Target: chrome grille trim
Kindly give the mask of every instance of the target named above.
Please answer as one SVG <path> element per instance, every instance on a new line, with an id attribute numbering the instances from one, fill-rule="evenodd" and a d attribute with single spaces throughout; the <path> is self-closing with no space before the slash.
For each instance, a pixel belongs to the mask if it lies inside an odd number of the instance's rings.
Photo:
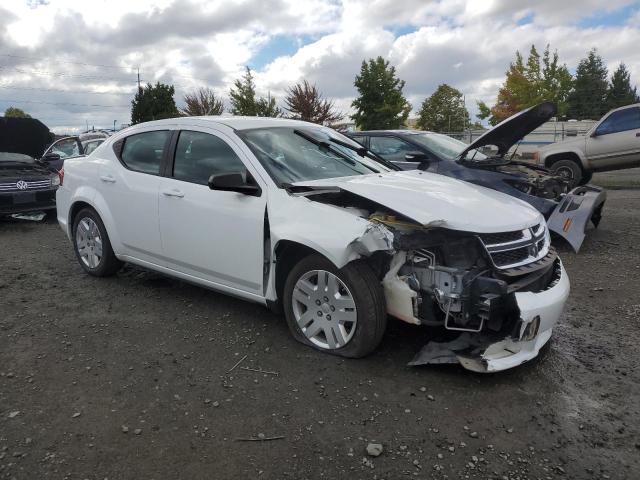
<path id="1" fill-rule="evenodd" d="M 521 231 L 522 234 L 520 239 L 501 243 L 491 243 L 487 241 L 492 238 L 496 239 L 500 238 L 500 234 L 479 234 L 478 236 L 490 258 L 494 266 L 499 269 L 507 269 L 522 266 L 537 261 L 546 256 L 549 251 L 550 245 L 550 236 L 545 221 L 534 226 Z M 512 234 L 511 238 L 516 238 Z"/>
<path id="2" fill-rule="evenodd" d="M 41 181 L 26 181 L 27 188 L 23 190 L 17 188 L 17 182 L 5 183 L 0 183 L 0 192 L 8 192 L 6 191 L 15 192 L 22 192 L 32 190 L 44 189 L 48 189 L 52 187 L 51 180 L 45 180 Z"/>

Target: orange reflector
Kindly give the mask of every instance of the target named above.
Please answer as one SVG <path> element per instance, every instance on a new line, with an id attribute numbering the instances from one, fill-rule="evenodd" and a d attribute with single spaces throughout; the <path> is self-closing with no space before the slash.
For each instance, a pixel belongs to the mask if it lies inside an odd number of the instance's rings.
<path id="1" fill-rule="evenodd" d="M 572 223 L 572 219 L 567 219 L 564 224 L 563 229 L 564 232 L 567 232 L 570 228 Z"/>

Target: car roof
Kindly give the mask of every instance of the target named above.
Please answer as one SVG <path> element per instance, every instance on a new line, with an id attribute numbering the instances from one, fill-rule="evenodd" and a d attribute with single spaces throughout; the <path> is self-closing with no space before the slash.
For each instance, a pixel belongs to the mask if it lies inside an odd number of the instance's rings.
<path id="1" fill-rule="evenodd" d="M 241 130 L 254 128 L 277 127 L 293 127 L 314 126 L 318 127 L 319 125 L 304 121 L 280 118 L 264 117 L 238 116 L 192 116 L 188 117 L 182 117 L 172 118 L 136 124 L 132 127 L 146 126 L 153 126 L 174 125 L 213 124 L 224 125 L 235 130 Z"/>

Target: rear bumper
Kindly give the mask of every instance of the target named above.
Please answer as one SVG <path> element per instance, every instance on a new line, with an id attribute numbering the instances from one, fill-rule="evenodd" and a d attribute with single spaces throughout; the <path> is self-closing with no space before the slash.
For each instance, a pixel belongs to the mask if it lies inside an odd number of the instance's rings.
<path id="1" fill-rule="evenodd" d="M 601 216 L 603 207 L 606 200 L 606 192 L 602 188 L 589 185 L 576 187 L 563 198 L 547 220 L 547 225 L 552 232 L 562 237 L 571 245 L 575 252 L 578 252 L 585 237 L 585 231 L 589 221 L 592 221 L 597 228 Z"/>

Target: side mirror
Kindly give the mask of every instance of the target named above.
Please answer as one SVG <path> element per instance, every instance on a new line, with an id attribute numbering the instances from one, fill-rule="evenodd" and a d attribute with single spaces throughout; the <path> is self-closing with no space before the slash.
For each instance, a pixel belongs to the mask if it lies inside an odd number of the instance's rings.
<path id="1" fill-rule="evenodd" d="M 429 159 L 428 155 L 423 152 L 417 151 L 411 151 L 413 152 L 408 152 L 405 156 L 405 161 L 410 162 L 420 163 L 428 161 Z"/>
<path id="2" fill-rule="evenodd" d="M 247 180 L 245 181 L 243 174 L 240 172 L 231 172 L 229 173 L 217 174 L 211 175 L 208 181 L 208 185 L 211 190 L 236 192 L 252 196 L 261 196 L 261 188 L 256 184 L 254 179 L 247 173 Z"/>
<path id="3" fill-rule="evenodd" d="M 58 153 L 48 152 L 44 157 L 43 155 L 42 160 L 49 162 L 55 161 L 59 161 L 61 158 L 61 157 Z"/>

